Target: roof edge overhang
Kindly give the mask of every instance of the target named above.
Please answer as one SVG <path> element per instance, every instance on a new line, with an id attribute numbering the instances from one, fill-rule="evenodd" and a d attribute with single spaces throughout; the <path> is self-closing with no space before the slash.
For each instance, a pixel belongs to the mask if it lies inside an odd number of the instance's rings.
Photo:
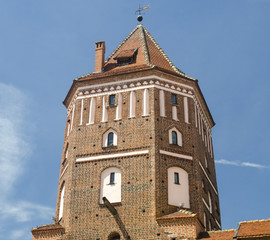
<path id="1" fill-rule="evenodd" d="M 106 74 L 102 73 L 91 74 L 87 79 L 87 77 L 79 79 L 74 79 L 72 84 L 63 102 L 64 105 L 68 108 L 72 93 L 75 90 L 81 85 L 79 84 L 89 81 L 99 79 L 105 79 L 109 77 L 115 76 L 128 75 L 139 72 L 143 72 L 152 71 L 154 70 L 174 76 L 181 78 L 195 84 L 196 88 L 197 88 L 199 93 L 206 108 L 208 115 L 213 127 L 215 124 L 211 113 L 205 99 L 199 86 L 198 81 L 197 79 L 194 79 L 186 75 L 179 74 L 175 72 L 170 71 L 166 69 L 161 68 L 157 66 L 146 66 L 146 68 L 144 69 L 137 69 L 139 70 L 134 69 L 133 71 L 129 72 L 131 68 L 127 68 L 126 71 L 120 72 L 114 72 Z"/>
<path id="2" fill-rule="evenodd" d="M 142 69 L 131 71 L 133 72 L 126 72 L 130 69 L 128 68 L 127 67 L 127 71 L 119 72 L 113 72 L 110 74 L 99 73 L 92 73 L 88 75 L 89 77 L 90 78 L 85 77 L 82 79 L 83 78 L 78 78 L 74 79 L 72 84 L 64 100 L 63 99 L 63 103 L 67 108 L 69 104 L 69 102 L 68 100 L 73 90 L 76 86 L 77 85 L 83 82 L 89 81 L 97 79 L 104 79 L 108 77 L 114 76 L 118 76 L 122 75 L 135 73 L 138 72 L 143 72 L 151 70 L 158 70 L 175 76 L 184 78 L 186 80 L 194 82 L 196 80 L 186 75 L 179 74 L 175 72 L 170 71 L 156 66 L 147 66 L 147 68 L 142 70 Z"/>

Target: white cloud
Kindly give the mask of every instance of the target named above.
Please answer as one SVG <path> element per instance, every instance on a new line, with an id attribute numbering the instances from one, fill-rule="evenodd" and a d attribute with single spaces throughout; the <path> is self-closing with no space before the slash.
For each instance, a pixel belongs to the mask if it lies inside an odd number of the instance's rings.
<path id="1" fill-rule="evenodd" d="M 257 168 L 262 169 L 266 168 L 270 168 L 269 166 L 265 166 L 260 164 L 245 162 L 243 162 L 241 165 L 243 166 Z"/>
<path id="2" fill-rule="evenodd" d="M 24 133 L 25 126 L 24 115 L 27 109 L 26 108 L 28 99 L 21 91 L 11 86 L 0 83 L 0 151 L 0 191 L 6 195 L 11 191 L 14 184 L 23 172 L 24 160 L 31 151 L 30 144 L 26 141 L 26 137 Z"/>
<path id="3" fill-rule="evenodd" d="M 226 165 L 230 165 L 242 167 L 250 167 L 260 169 L 270 169 L 270 166 L 261 165 L 261 164 L 247 162 L 231 161 L 223 159 L 219 159 L 221 160 L 215 160 L 215 163 L 220 164 Z"/>
<path id="4" fill-rule="evenodd" d="M 36 218 L 46 219 L 50 220 L 54 213 L 54 211 L 52 208 L 36 204 L 31 203 L 29 202 L 21 201 L 13 204 L 9 203 L 7 203 L 1 204 L 0 213 L 2 217 L 2 218 L 6 219 L 10 218 L 17 222 L 26 222 L 32 220 Z"/>
<path id="5" fill-rule="evenodd" d="M 5 228 L 10 222 L 14 229 L 8 229 L 9 235 L 4 238 L 9 240 L 22 239 L 29 239 L 31 236 L 29 228 L 22 228 L 20 224 L 24 223 L 24 225 L 28 222 L 35 220 L 45 219 L 50 220 L 55 211 L 52 208 L 29 202 L 12 198 L 12 193 L 14 193 L 14 183 L 22 177 L 27 160 L 31 153 L 32 145 L 28 140 L 28 131 L 30 128 L 26 119 L 26 115 L 30 101 L 24 93 L 18 89 L 12 86 L 0 83 L 0 184 L 0 229 L 1 235 L 5 235 Z"/>
<path id="6" fill-rule="evenodd" d="M 227 165 L 230 165 L 239 166 L 239 163 L 238 162 L 230 161 L 223 159 L 219 159 L 221 160 L 215 160 L 215 163 Z"/>
<path id="7" fill-rule="evenodd" d="M 11 240 L 17 240 L 19 239 L 24 240 L 31 239 L 31 234 L 27 228 L 21 228 L 23 229 L 18 229 L 11 231 L 9 238 Z"/>

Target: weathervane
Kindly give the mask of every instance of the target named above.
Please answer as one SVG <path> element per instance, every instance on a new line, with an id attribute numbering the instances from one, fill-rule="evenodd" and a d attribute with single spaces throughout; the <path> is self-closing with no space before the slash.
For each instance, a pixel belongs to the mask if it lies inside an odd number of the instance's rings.
<path id="1" fill-rule="evenodd" d="M 137 19 L 140 23 L 143 19 L 142 15 L 141 14 L 142 11 L 150 8 L 150 6 L 149 5 L 142 7 L 141 8 L 139 4 L 139 9 L 134 13 L 137 14 L 138 14 Z"/>

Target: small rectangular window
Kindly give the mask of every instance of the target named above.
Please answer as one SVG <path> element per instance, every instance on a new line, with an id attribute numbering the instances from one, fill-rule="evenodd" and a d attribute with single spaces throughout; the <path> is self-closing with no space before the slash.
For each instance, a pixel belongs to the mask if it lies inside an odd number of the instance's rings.
<path id="1" fill-rule="evenodd" d="M 172 96 L 172 104 L 177 104 L 177 95 L 175 94 L 170 95 Z"/>
<path id="2" fill-rule="evenodd" d="M 115 95 L 110 95 L 109 98 L 109 104 L 110 106 L 115 105 Z"/>
<path id="3" fill-rule="evenodd" d="M 114 184 L 115 182 L 115 172 L 111 172 L 110 175 L 110 184 Z"/>
<path id="4" fill-rule="evenodd" d="M 179 173 L 175 172 L 174 175 L 174 183 L 176 184 L 180 184 L 179 179 Z"/>

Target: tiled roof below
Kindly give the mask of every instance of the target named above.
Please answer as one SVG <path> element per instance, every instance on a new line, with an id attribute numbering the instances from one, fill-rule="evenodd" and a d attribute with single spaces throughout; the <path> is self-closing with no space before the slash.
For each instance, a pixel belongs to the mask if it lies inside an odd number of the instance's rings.
<path id="1" fill-rule="evenodd" d="M 65 230 L 65 228 L 59 224 L 55 224 L 57 223 L 53 224 L 45 225 L 32 229 L 32 232 L 44 231 L 55 230 Z"/>
<path id="2" fill-rule="evenodd" d="M 234 229 L 230 229 L 232 230 L 216 231 L 212 231 L 200 233 L 198 239 L 213 240 L 233 240 L 233 238 L 235 231 Z"/>
<path id="3" fill-rule="evenodd" d="M 197 215 L 189 211 L 185 210 L 182 210 L 182 209 L 178 211 L 167 215 L 163 216 L 159 218 L 158 219 L 158 220 L 169 219 L 183 218 L 192 217 L 196 216 Z"/>
<path id="4" fill-rule="evenodd" d="M 269 236 L 270 238 L 270 219 L 266 219 L 268 220 L 257 220 L 253 221 L 241 222 L 239 224 L 238 230 L 236 234 L 237 239 L 251 237 L 260 237 Z"/>

